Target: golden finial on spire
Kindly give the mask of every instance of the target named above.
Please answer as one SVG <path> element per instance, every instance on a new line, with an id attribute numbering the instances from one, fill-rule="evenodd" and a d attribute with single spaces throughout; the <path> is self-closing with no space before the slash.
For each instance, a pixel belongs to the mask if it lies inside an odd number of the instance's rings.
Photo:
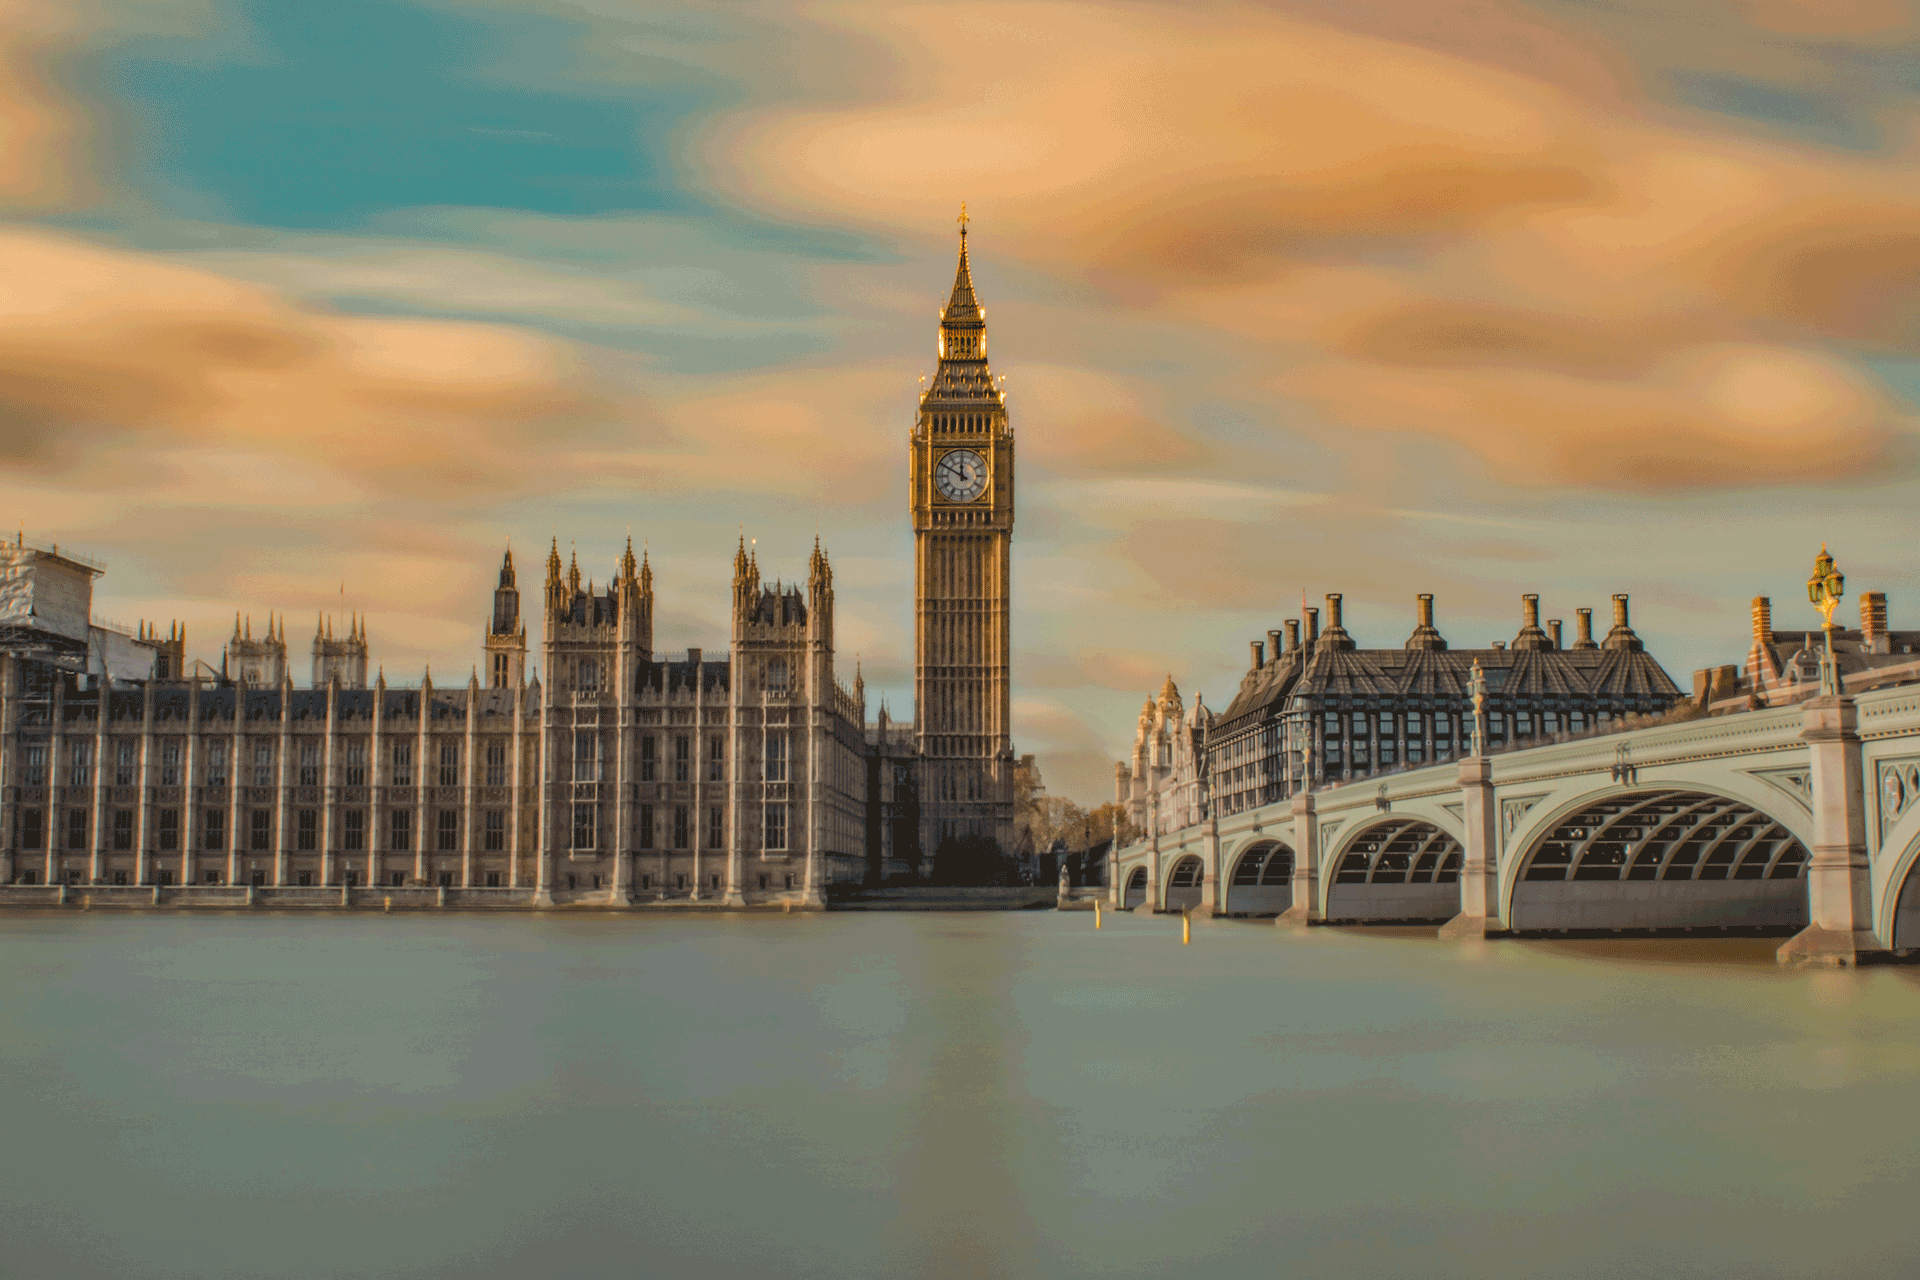
<path id="1" fill-rule="evenodd" d="M 969 216 L 966 209 L 966 203 L 962 200 L 960 208 L 960 212 L 956 220 L 959 226 L 960 231 L 960 235 L 964 237 L 967 233 L 967 226 L 970 220 Z"/>

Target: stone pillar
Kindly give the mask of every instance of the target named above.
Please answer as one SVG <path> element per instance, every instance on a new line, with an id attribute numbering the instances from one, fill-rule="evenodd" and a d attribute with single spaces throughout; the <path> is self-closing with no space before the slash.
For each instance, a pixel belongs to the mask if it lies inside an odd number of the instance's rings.
<path id="1" fill-rule="evenodd" d="M 508 886 L 517 889 L 521 884 L 522 829 L 524 818 L 524 775 L 526 748 L 524 717 L 525 683 L 523 675 L 514 688 L 511 708 L 510 813 L 506 844 L 509 857 Z"/>
<path id="2" fill-rule="evenodd" d="M 635 676 L 630 611 L 634 606 L 622 583 L 618 641 L 614 665 L 615 697 L 615 731 L 613 781 L 615 792 L 610 848 L 614 856 L 610 901 L 623 905 L 631 902 L 632 857 L 629 849 L 633 830 L 632 803 L 635 773 L 630 747 L 632 735 L 632 695 Z"/>
<path id="3" fill-rule="evenodd" d="M 199 740 L 201 728 L 198 679 L 187 685 L 189 701 L 187 738 L 182 763 L 180 836 L 181 840 L 180 879 L 184 886 L 195 882 L 195 846 L 202 830 L 196 785 L 202 763 L 202 752 Z"/>
<path id="4" fill-rule="evenodd" d="M 730 658 L 730 671 L 726 733 L 726 779 L 723 790 L 727 798 L 726 813 L 726 890 L 725 905 L 732 907 L 744 906 L 744 834 L 750 826 L 746 820 L 746 789 L 743 778 L 747 755 L 742 727 L 746 668 L 740 657 L 740 644 L 736 635 Z"/>
<path id="5" fill-rule="evenodd" d="M 65 673 L 56 670 L 53 675 L 47 785 L 45 871 L 43 883 L 51 886 L 64 877 L 58 874 L 63 846 L 66 838 L 65 805 L 66 774 L 63 757 L 67 747 L 64 731 L 64 705 Z"/>
<path id="6" fill-rule="evenodd" d="M 1205 863 L 1201 903 L 1214 916 L 1226 915 L 1225 889 L 1226 879 L 1221 867 L 1220 842 L 1217 819 L 1209 817 L 1201 824 Z"/>
<path id="7" fill-rule="evenodd" d="M 18 704 L 16 692 L 20 678 L 18 662 L 10 655 L 0 653 L 0 883 L 12 884 L 16 877 L 17 805 L 12 798 L 17 794 L 19 780 L 15 772 Z"/>
<path id="8" fill-rule="evenodd" d="M 428 845 L 431 838 L 428 821 L 429 779 L 437 784 L 437 764 L 430 757 L 429 727 L 433 690 L 429 668 L 424 673 L 419 692 L 418 715 L 415 750 L 413 844 L 413 868 L 411 880 L 428 884 Z"/>
<path id="9" fill-rule="evenodd" d="M 824 693 L 815 689 L 809 701 L 807 740 L 807 843 L 805 855 L 803 904 L 809 908 L 824 909 L 825 905 L 820 796 L 823 788 L 822 749 L 826 735 L 825 716 L 821 708 L 821 698 L 832 699 L 831 689 Z"/>
<path id="10" fill-rule="evenodd" d="M 279 692 L 280 721 L 274 778 L 275 817 L 273 835 L 273 870 L 271 883 L 277 887 L 286 886 L 288 878 L 288 841 L 290 782 L 294 776 L 290 760 L 293 745 L 291 706 L 293 687 L 288 673 L 283 679 Z"/>
<path id="11" fill-rule="evenodd" d="M 330 671 L 326 691 L 325 736 L 322 747 L 321 774 L 321 812 L 319 838 L 321 853 L 321 885 L 333 885 L 337 870 L 335 856 L 339 834 L 337 811 L 339 798 L 338 755 L 339 718 L 338 705 L 338 673 Z M 339 878 L 344 882 L 343 872 Z"/>
<path id="12" fill-rule="evenodd" d="M 1802 738 L 1808 742 L 1814 817 L 1814 839 L 1807 876 L 1810 925 L 1779 948 L 1776 956 L 1782 964 L 1850 965 L 1885 954 L 1885 947 L 1872 932 L 1870 865 L 1867 853 L 1862 750 L 1854 701 L 1849 695 L 1813 697 L 1804 704 Z"/>
<path id="13" fill-rule="evenodd" d="M 1276 918 L 1276 925 L 1303 926 L 1322 920 L 1318 892 L 1319 870 L 1319 830 L 1314 795 L 1310 790 L 1301 790 L 1293 796 L 1291 804 L 1295 858 L 1291 887 L 1291 906 Z"/>
<path id="14" fill-rule="evenodd" d="M 473 882 L 474 832 L 478 815 L 476 800 L 478 793 L 476 779 L 478 775 L 477 703 L 481 693 L 476 671 L 471 675 L 467 693 L 465 731 L 462 747 L 460 822 L 461 856 L 460 888 L 471 889 Z"/>
<path id="15" fill-rule="evenodd" d="M 150 680 L 143 688 L 141 710 L 142 718 L 136 782 L 136 867 L 139 882 L 146 883 L 148 872 L 153 870 L 153 880 L 157 882 L 158 876 L 147 856 L 151 849 L 152 829 L 152 801 L 151 772 L 152 766 L 155 686 Z"/>
<path id="16" fill-rule="evenodd" d="M 110 710 L 111 675 L 102 674 L 96 711 L 95 736 L 93 747 L 93 785 L 91 851 L 89 878 L 94 883 L 104 882 L 109 831 L 106 768 L 109 740 L 107 736 Z"/>
<path id="17" fill-rule="evenodd" d="M 1481 938 L 1501 930 L 1498 896 L 1499 873 L 1497 811 L 1490 757 L 1468 757 L 1458 762 L 1465 831 L 1465 846 L 1459 880 L 1460 913 L 1440 928 L 1441 938 Z"/>
<path id="18" fill-rule="evenodd" d="M 392 749 L 384 736 L 386 686 L 383 668 L 376 678 L 370 734 L 368 775 L 369 795 L 368 837 L 366 855 L 368 888 L 380 885 L 383 866 L 381 854 L 383 842 L 389 838 L 390 826 L 386 797 L 391 778 L 389 755 Z"/>
<path id="19" fill-rule="evenodd" d="M 536 868 L 534 906 L 551 906 L 555 841 L 553 826 L 555 818 L 554 790 L 557 784 L 552 775 L 559 754 L 555 749 L 555 736 L 558 731 L 557 699 L 554 691 L 559 687 L 553 660 L 554 649 L 548 645 L 549 680 L 542 690 L 541 717 L 538 755 L 535 764 L 535 774 L 539 790 L 539 815 L 535 846 Z"/>
<path id="20" fill-rule="evenodd" d="M 242 835 L 241 808 L 243 770 L 245 765 L 243 760 L 246 686 L 238 682 L 233 689 L 233 712 L 229 746 L 227 806 L 230 814 L 227 828 L 228 850 L 227 880 L 230 885 L 240 883 L 243 877 L 241 866 Z M 251 876 L 245 876 L 250 892 Z"/>

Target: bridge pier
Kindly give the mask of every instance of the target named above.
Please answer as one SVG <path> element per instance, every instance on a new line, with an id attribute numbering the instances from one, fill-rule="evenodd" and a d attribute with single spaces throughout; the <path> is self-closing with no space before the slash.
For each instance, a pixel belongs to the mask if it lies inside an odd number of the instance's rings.
<path id="1" fill-rule="evenodd" d="M 1221 872 L 1220 842 L 1218 819 L 1209 817 L 1203 824 L 1203 871 L 1201 905 L 1211 916 L 1223 916 L 1227 914 L 1225 896 L 1226 877 Z"/>
<path id="2" fill-rule="evenodd" d="M 1460 912 L 1439 929 L 1440 938 L 1482 938 L 1501 931 L 1498 892 L 1498 846 L 1497 811 L 1490 759 L 1484 756 L 1463 758 L 1459 763 L 1459 779 L 1463 804 L 1464 850 L 1459 879 Z"/>
<path id="3" fill-rule="evenodd" d="M 1863 761 L 1855 700 L 1849 695 L 1828 695 L 1809 700 L 1804 707 L 1802 737 L 1808 744 L 1815 837 L 1806 874 L 1810 925 L 1778 948 L 1776 955 L 1781 964 L 1847 966 L 1888 958 L 1888 950 L 1872 931 L 1871 873 L 1867 847 Z"/>
<path id="4" fill-rule="evenodd" d="M 1293 820 L 1295 857 L 1291 886 L 1291 906 L 1276 918 L 1276 925 L 1300 927 L 1321 922 L 1318 867 L 1320 851 L 1318 824 L 1314 793 L 1304 789 L 1293 796 L 1291 806 Z"/>

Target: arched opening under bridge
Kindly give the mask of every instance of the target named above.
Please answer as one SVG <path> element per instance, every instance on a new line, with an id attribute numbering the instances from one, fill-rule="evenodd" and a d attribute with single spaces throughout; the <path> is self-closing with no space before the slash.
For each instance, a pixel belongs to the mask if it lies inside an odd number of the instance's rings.
<path id="1" fill-rule="evenodd" d="M 1780 823 L 1743 802 L 1698 792 L 1674 790 L 1610 797 L 1575 810 L 1541 838 L 1522 865 L 1513 893 L 1508 924 L 1516 931 L 1560 929 L 1762 928 L 1783 931 L 1804 928 L 1809 918 L 1805 884 L 1808 850 Z"/>
<path id="2" fill-rule="evenodd" d="M 1201 905 L 1204 879 L 1204 863 L 1200 857 L 1190 854 L 1180 858 L 1172 867 L 1163 901 L 1165 910 L 1186 912 Z"/>
<path id="3" fill-rule="evenodd" d="M 1277 915 L 1292 907 L 1292 878 L 1295 860 L 1293 850 L 1287 845 L 1272 841 L 1254 843 L 1238 859 L 1228 885 L 1226 911 L 1231 915 Z"/>
<path id="4" fill-rule="evenodd" d="M 1142 905 L 1147 901 L 1148 889 L 1148 870 L 1143 866 L 1136 866 L 1129 875 L 1126 882 L 1122 905 L 1126 910 Z"/>
<path id="5" fill-rule="evenodd" d="M 1464 850 L 1458 841 L 1435 825 L 1419 819 L 1403 818 L 1373 824 L 1361 832 L 1342 857 L 1329 888 L 1325 915 L 1329 921 L 1448 920 L 1459 913 L 1459 873 Z"/>

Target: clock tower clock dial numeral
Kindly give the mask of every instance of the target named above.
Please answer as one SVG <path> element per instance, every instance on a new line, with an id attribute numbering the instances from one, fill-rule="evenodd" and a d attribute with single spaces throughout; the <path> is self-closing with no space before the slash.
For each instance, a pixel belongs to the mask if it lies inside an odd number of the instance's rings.
<path id="1" fill-rule="evenodd" d="M 942 455 L 935 468 L 935 485 L 940 494 L 951 502 L 969 502 L 979 497 L 986 489 L 987 467 L 984 459 L 972 450 L 958 449 L 949 451 Z"/>

